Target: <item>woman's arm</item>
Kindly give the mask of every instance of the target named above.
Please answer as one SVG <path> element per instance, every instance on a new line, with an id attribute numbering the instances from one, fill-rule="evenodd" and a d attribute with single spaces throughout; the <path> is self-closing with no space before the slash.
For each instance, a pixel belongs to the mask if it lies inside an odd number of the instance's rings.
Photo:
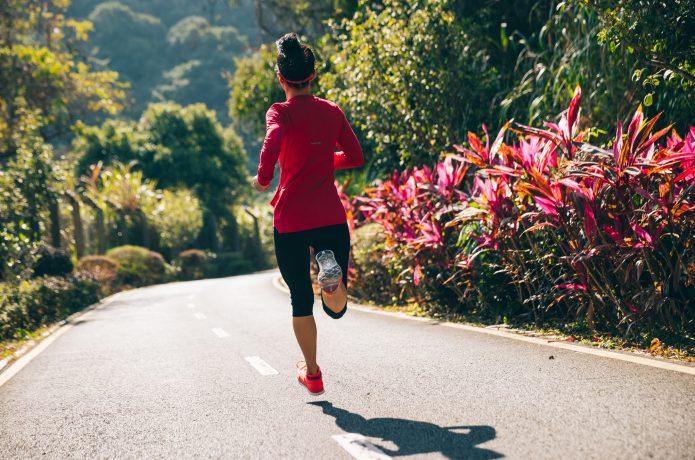
<path id="1" fill-rule="evenodd" d="M 363 153 L 358 140 L 341 109 L 342 123 L 341 132 L 337 141 L 337 145 L 340 150 L 334 153 L 334 167 L 336 170 L 354 168 L 360 167 L 364 165 Z"/>
<path id="2" fill-rule="evenodd" d="M 274 176 L 275 166 L 279 158 L 285 126 L 282 121 L 282 117 L 274 104 L 268 110 L 266 114 L 266 135 L 261 151 L 257 177 L 257 181 L 260 186 L 267 189 Z"/>

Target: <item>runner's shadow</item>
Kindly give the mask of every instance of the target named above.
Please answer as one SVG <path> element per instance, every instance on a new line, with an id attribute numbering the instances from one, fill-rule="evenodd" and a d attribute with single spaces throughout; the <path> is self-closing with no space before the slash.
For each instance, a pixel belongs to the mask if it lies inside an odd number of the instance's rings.
<path id="1" fill-rule="evenodd" d="M 380 418 L 366 419 L 362 416 L 334 406 L 331 402 L 323 401 L 307 403 L 322 408 L 324 414 L 334 417 L 338 427 L 349 433 L 357 433 L 367 437 L 380 438 L 384 441 L 390 441 L 397 445 L 396 449 L 390 449 L 381 445 L 376 445 L 386 454 L 392 456 L 403 456 L 441 452 L 446 458 L 455 459 L 461 458 L 472 459 L 496 459 L 504 456 L 494 451 L 475 446 L 495 438 L 496 432 L 494 428 L 489 426 L 464 426 L 442 427 L 431 423 L 397 418 Z"/>

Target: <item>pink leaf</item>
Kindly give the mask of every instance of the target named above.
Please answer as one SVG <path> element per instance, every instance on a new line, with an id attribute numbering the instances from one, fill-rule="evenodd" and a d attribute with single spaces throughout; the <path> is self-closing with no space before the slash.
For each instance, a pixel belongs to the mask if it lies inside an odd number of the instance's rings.
<path id="1" fill-rule="evenodd" d="M 415 286 L 418 286 L 419 285 L 421 280 L 422 274 L 421 266 L 418 264 L 417 264 L 414 271 L 414 282 Z"/>
<path id="2" fill-rule="evenodd" d="M 585 285 L 579 284 L 575 284 L 572 283 L 568 284 L 564 284 L 556 285 L 555 288 L 560 289 L 579 290 L 583 291 L 587 291 L 587 289 Z"/>
<path id="3" fill-rule="evenodd" d="M 587 203 L 584 208 L 584 227 L 587 238 L 592 238 L 597 234 L 595 216 L 593 211 L 591 207 Z"/>
<path id="4" fill-rule="evenodd" d="M 567 178 L 563 178 L 563 179 L 558 180 L 558 183 L 564 185 L 569 188 L 578 192 L 581 192 L 581 190 L 578 183 L 571 179 Z"/>
<path id="5" fill-rule="evenodd" d="M 630 152 L 634 150 L 634 144 L 638 135 L 643 118 L 643 113 L 640 106 L 635 113 L 631 122 L 628 128 L 628 138 Z"/>
<path id="6" fill-rule="evenodd" d="M 636 307 L 632 304 L 628 303 L 626 303 L 626 305 L 631 312 L 635 314 L 641 314 L 642 312 Z"/>
<path id="7" fill-rule="evenodd" d="M 623 238 L 621 236 L 617 231 L 605 223 L 602 228 L 607 235 L 616 242 L 621 243 L 623 242 Z"/>
<path id="8" fill-rule="evenodd" d="M 568 132 L 566 133 L 568 141 L 571 136 L 572 136 L 574 129 L 573 129 L 579 120 L 580 107 L 579 105 L 581 98 L 581 89 L 578 85 L 575 89 L 574 94 L 569 106 L 567 118 L 567 126 Z"/>
<path id="9" fill-rule="evenodd" d="M 648 243 L 652 243 L 653 240 L 646 230 L 635 223 L 632 223 L 631 226 L 639 238 Z"/>
<path id="10" fill-rule="evenodd" d="M 616 165 L 620 166 L 620 156 L 623 144 L 622 131 L 622 124 L 619 120 L 616 129 L 616 135 L 614 140 L 613 151 L 614 161 Z"/>
<path id="11" fill-rule="evenodd" d="M 554 217 L 558 217 L 557 207 L 555 203 L 549 199 L 543 197 L 535 196 L 534 195 L 534 199 L 537 205 L 547 214 Z"/>

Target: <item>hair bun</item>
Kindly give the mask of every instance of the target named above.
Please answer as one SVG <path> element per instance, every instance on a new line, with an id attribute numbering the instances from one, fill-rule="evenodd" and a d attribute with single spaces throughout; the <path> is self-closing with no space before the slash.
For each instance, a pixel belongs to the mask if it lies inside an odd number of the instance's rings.
<path id="1" fill-rule="evenodd" d="M 303 56 L 304 50 L 303 52 L 302 46 L 296 33 L 292 32 L 285 35 L 278 39 L 276 43 L 280 54 L 282 54 L 288 57 Z"/>

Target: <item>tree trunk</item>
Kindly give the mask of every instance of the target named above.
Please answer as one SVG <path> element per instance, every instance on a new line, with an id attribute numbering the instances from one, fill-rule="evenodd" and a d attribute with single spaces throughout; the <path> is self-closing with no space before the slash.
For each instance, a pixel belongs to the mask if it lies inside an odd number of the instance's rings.
<path id="1" fill-rule="evenodd" d="M 138 209 L 134 212 L 137 217 L 138 224 L 141 236 L 141 245 L 146 248 L 151 249 L 149 231 L 147 217 L 141 209 Z"/>
<path id="2" fill-rule="evenodd" d="M 105 232 L 104 215 L 103 211 L 93 200 L 86 196 L 83 196 L 82 199 L 86 204 L 92 208 L 95 213 L 96 222 L 97 244 L 97 254 L 102 255 L 106 250 L 106 243 Z"/>
<path id="3" fill-rule="evenodd" d="M 117 210 L 117 231 L 119 234 L 120 245 L 125 245 L 130 244 L 129 237 L 129 231 L 127 223 L 127 213 L 122 210 Z"/>
<path id="4" fill-rule="evenodd" d="M 204 209 L 203 220 L 203 227 L 200 232 L 199 237 L 199 244 L 202 249 L 208 249 L 214 252 L 219 252 L 219 240 L 217 234 L 217 229 L 218 225 L 216 216 L 208 209 Z"/>
<path id="5" fill-rule="evenodd" d="M 74 230 L 75 246 L 77 258 L 83 257 L 85 250 L 85 242 L 83 222 L 81 218 L 80 207 L 80 202 L 76 194 L 72 191 L 68 190 L 65 194 L 69 201 L 73 211 L 71 212 Z"/>
<path id="6" fill-rule="evenodd" d="M 239 235 L 239 227 L 235 217 L 234 213 L 230 211 L 225 209 L 224 215 L 227 225 L 226 231 L 224 235 L 224 242 L 226 247 L 235 252 L 239 251 L 241 247 Z"/>
<path id="7" fill-rule="evenodd" d="M 259 218 L 253 211 L 250 207 L 244 206 L 244 211 L 251 217 L 253 221 L 254 235 L 253 252 L 254 256 L 254 262 L 255 268 L 260 268 L 263 263 L 263 257 L 262 244 L 260 234 Z"/>
<path id="8" fill-rule="evenodd" d="M 59 248 L 61 247 L 60 228 L 60 217 L 59 204 L 57 199 L 51 199 L 49 203 L 49 210 L 51 225 L 51 243 L 53 247 Z"/>

